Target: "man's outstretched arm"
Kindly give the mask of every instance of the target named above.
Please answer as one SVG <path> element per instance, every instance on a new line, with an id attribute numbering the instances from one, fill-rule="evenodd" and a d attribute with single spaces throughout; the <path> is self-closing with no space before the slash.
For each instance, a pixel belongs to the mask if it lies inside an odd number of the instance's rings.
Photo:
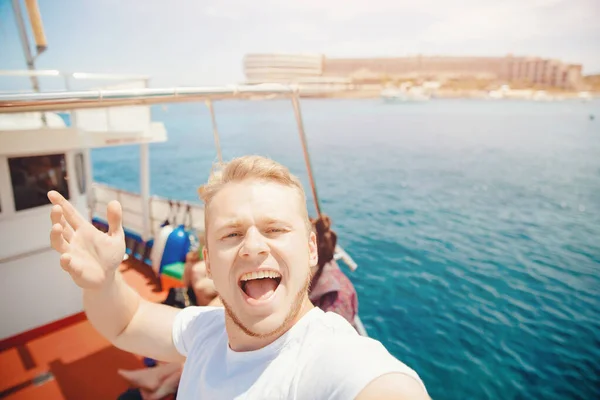
<path id="1" fill-rule="evenodd" d="M 359 394 L 355 400 L 431 400 L 422 385 L 415 379 L 407 375 L 400 373 L 390 373 L 381 376 L 375 379 L 366 386 Z"/>
<path id="2" fill-rule="evenodd" d="M 60 261 L 61 267 L 68 272 L 75 283 L 83 289 L 84 307 L 87 316 L 94 327 L 112 343 L 123 350 L 165 361 L 180 361 L 184 359 L 176 349 L 172 339 L 172 329 L 175 317 L 179 310 L 143 300 L 136 292 L 125 283 L 118 269 L 125 253 L 125 239 L 122 224 L 122 211 L 119 203 L 113 201 L 108 206 L 107 213 L 109 229 L 107 233 L 100 232 L 88 221 L 58 192 L 52 191 L 47 194 L 54 205 L 51 212 L 52 228 L 50 236 L 52 247 L 61 254 Z"/>
<path id="3" fill-rule="evenodd" d="M 176 315 L 180 310 L 172 307 L 147 301 L 141 298 L 138 293 L 125 283 L 120 273 L 116 271 L 113 283 L 97 290 L 91 289 L 84 289 L 83 295 L 85 312 L 92 325 L 115 346 L 129 352 L 163 361 L 174 361 L 181 362 L 186 359 L 176 350 L 172 340 L 172 328 Z"/>

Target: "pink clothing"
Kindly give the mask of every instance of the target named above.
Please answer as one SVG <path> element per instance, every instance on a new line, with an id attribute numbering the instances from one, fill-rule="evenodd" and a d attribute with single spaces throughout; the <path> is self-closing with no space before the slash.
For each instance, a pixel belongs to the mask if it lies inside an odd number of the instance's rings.
<path id="1" fill-rule="evenodd" d="M 355 289 L 348 277 L 341 271 L 335 260 L 332 260 L 323 266 L 320 276 L 315 276 L 316 280 L 311 283 L 311 289 L 309 294 L 309 298 L 314 305 L 326 312 L 329 311 L 335 312 L 343 317 L 354 326 L 354 319 L 358 312 L 358 301 Z"/>

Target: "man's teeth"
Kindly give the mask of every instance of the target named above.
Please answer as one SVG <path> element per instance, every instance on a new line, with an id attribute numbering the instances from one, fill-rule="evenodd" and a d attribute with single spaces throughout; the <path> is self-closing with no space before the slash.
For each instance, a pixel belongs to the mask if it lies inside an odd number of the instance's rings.
<path id="1" fill-rule="evenodd" d="M 241 277 L 241 281 L 246 281 L 255 279 L 270 278 L 281 278 L 281 274 L 275 271 L 265 270 L 264 271 L 260 271 L 250 272 L 245 274 Z"/>

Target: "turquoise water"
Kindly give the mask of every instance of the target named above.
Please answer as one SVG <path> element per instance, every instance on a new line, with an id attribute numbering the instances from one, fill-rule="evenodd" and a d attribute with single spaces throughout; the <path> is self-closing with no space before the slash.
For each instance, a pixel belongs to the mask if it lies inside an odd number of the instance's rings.
<path id="1" fill-rule="evenodd" d="M 332 218 L 341 243 L 360 265 L 350 276 L 359 293 L 360 313 L 369 333 L 420 374 L 434 399 L 600 399 L 600 101 L 547 103 L 438 100 L 423 104 L 385 105 L 376 100 L 304 100 L 302 104 L 311 155 L 322 207 Z M 181 104 L 154 108 L 154 119 L 164 121 L 170 136 L 169 143 L 151 145 L 152 193 L 174 198 L 196 200 L 196 189 L 206 178 L 215 154 L 209 116 L 202 104 Z M 215 104 L 225 159 L 254 152 L 281 161 L 308 182 L 291 106 L 285 101 L 264 102 L 232 102 Z M 96 180 L 138 192 L 138 153 L 136 146 L 93 151 Z"/>

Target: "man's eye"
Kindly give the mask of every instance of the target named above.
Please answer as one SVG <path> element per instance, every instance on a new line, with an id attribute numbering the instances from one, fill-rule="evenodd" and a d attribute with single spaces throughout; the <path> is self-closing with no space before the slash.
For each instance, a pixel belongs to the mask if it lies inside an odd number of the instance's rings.
<path id="1" fill-rule="evenodd" d="M 239 236 L 240 234 L 236 232 L 233 232 L 229 234 L 223 237 L 225 238 L 223 239 L 227 238 L 231 238 Z"/>

